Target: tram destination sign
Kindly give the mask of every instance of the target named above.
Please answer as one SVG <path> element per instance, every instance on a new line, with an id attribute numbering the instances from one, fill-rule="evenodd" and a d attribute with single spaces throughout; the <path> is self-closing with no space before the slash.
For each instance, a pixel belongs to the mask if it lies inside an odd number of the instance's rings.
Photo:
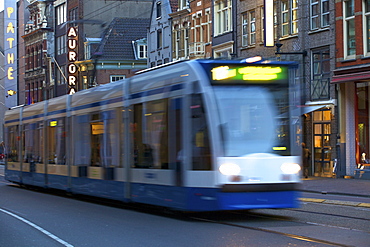
<path id="1" fill-rule="evenodd" d="M 275 83 L 282 84 L 288 83 L 288 68 L 284 66 L 268 65 L 251 65 L 245 66 L 231 65 L 219 65 L 221 66 L 216 66 L 211 69 L 211 78 L 212 84 L 277 84 Z"/>

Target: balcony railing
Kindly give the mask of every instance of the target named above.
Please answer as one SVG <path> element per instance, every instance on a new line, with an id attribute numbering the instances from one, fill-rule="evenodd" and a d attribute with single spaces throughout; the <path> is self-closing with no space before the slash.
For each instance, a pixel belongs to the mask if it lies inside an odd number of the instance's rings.
<path id="1" fill-rule="evenodd" d="M 190 43 L 189 49 L 190 53 L 190 56 L 203 56 L 205 53 L 205 43 L 203 42 L 193 42 L 195 43 Z"/>

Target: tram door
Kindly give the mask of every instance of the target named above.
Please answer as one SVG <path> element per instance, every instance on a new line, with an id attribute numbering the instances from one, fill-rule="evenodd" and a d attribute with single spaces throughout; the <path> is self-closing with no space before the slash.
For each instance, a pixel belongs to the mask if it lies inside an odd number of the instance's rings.
<path id="1" fill-rule="evenodd" d="M 169 149 L 169 156 L 171 169 L 175 170 L 174 171 L 174 186 L 182 186 L 183 182 L 183 176 L 182 149 L 182 120 L 181 116 L 182 112 L 182 99 L 180 98 L 170 99 L 169 110 L 169 144 L 170 142 Z"/>
<path id="2" fill-rule="evenodd" d="M 314 161 L 314 176 L 323 177 L 332 177 L 333 169 L 331 159 L 331 155 L 332 149 L 330 145 L 331 125 L 330 120 L 331 122 L 331 110 L 325 109 L 323 110 L 316 111 L 313 113 L 314 147 L 314 153 L 313 157 Z"/>

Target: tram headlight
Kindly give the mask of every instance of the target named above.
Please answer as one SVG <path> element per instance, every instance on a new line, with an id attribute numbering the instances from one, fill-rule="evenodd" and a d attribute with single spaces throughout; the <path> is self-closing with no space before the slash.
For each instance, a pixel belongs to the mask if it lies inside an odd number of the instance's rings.
<path id="1" fill-rule="evenodd" d="M 299 172 L 301 169 L 300 165 L 296 163 L 283 163 L 281 166 L 281 171 L 282 169 L 283 173 L 288 174 L 295 174 L 299 173 Z"/>
<path id="2" fill-rule="evenodd" d="M 237 164 L 231 163 L 224 163 L 219 166 L 219 171 L 224 175 L 239 175 L 241 170 L 239 166 Z"/>

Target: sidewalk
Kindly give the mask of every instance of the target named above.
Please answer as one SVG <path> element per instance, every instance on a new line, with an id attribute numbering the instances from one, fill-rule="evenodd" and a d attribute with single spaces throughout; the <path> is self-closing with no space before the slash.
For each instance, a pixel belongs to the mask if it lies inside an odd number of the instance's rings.
<path id="1" fill-rule="evenodd" d="M 306 179 L 302 179 L 301 191 L 310 192 L 314 192 L 332 194 L 336 194 L 357 196 L 361 196 L 370 197 L 370 180 L 360 179 L 355 179 L 333 178 L 310 177 Z"/>
<path id="2" fill-rule="evenodd" d="M 356 179 L 332 178 L 310 177 L 306 179 L 302 179 L 302 185 L 300 190 L 303 192 L 311 192 L 323 194 L 342 195 L 346 195 L 362 197 L 370 198 L 370 180 Z M 351 201 L 344 201 L 323 199 L 309 198 L 299 198 L 303 202 L 310 202 L 341 205 L 370 208 L 370 203 L 363 203 Z"/>

